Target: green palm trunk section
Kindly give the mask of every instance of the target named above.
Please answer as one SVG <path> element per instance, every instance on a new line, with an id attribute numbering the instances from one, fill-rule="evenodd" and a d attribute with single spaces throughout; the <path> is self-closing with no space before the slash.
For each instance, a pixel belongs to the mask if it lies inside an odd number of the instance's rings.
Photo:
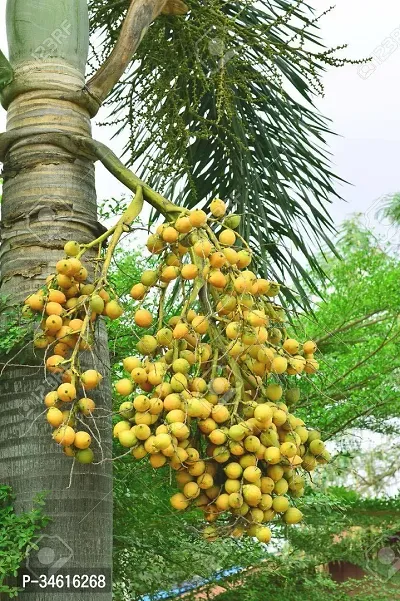
<path id="1" fill-rule="evenodd" d="M 87 6 L 86 0 L 58 0 L 57 2 L 44 0 L 38 0 L 34 3 L 27 0 L 7 0 L 7 33 L 9 45 L 9 59 L 13 66 L 26 61 L 30 62 L 33 57 L 40 59 L 45 55 L 50 59 L 61 59 L 84 74 L 88 55 L 89 39 L 89 28 Z"/>
<path id="2" fill-rule="evenodd" d="M 55 145 L 35 143 L 37 133 L 56 131 L 91 136 L 90 116 L 85 105 L 79 103 L 79 91 L 84 87 L 84 73 L 88 50 L 88 20 L 86 0 L 7 0 L 7 23 L 10 62 L 14 73 L 12 82 L 2 92 L 3 106 L 7 108 L 7 129 L 21 135 L 9 148 L 4 161 L 4 181 L 2 205 L 2 243 L 0 251 L 1 293 L 19 301 L 40 287 L 59 259 L 65 242 L 72 238 L 86 243 L 98 234 L 94 166 L 90 161 L 76 157 Z M 111 461 L 89 466 L 75 465 L 70 481 L 71 462 L 51 440 L 51 432 L 45 421 L 43 399 L 45 394 L 59 385 L 52 376 L 43 372 L 43 356 L 24 351 L 7 368 L 0 379 L 0 481 L 13 487 L 20 509 L 28 507 L 37 492 L 48 491 L 46 509 L 51 521 L 40 544 L 47 552 L 35 557 L 35 562 L 46 557 L 49 565 L 60 560 L 64 569 L 80 568 L 90 574 L 93 569 L 110 569 L 112 542 L 112 482 Z M 81 598 L 85 601 L 111 601 L 111 593 L 55 593 L 49 590 L 23 594 L 25 601 L 48 601 Z M 101 330 L 98 348 L 87 359 L 87 366 L 95 365 L 107 377 L 108 355 L 106 335 Z M 111 455 L 111 436 L 109 419 L 96 421 L 106 458 Z M 106 378 L 99 394 L 93 397 L 103 416 L 111 403 L 109 385 Z"/>

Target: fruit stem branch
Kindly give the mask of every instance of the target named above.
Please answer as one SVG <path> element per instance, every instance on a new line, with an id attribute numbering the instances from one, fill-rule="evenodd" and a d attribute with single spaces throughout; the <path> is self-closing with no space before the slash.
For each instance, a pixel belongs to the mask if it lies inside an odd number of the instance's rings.
<path id="1" fill-rule="evenodd" d="M 199 271 L 199 275 L 195 279 L 192 291 L 189 298 L 186 301 L 183 308 L 181 313 L 181 317 L 185 316 L 190 308 L 192 304 L 194 304 L 197 298 L 204 283 L 204 281 L 201 275 L 202 273 L 202 268 L 201 259 L 196 256 L 192 248 L 191 248 L 189 252 L 193 262 L 197 267 Z"/>
<path id="2" fill-rule="evenodd" d="M 250 251 L 251 252 L 250 246 L 249 245 L 243 236 L 241 236 L 236 230 L 235 233 L 236 237 L 240 239 L 244 245 L 246 249 Z"/>
<path id="3" fill-rule="evenodd" d="M 213 241 L 214 244 L 216 248 L 220 251 L 222 250 L 221 246 L 216 236 L 212 230 L 209 225 L 205 225 L 205 229 L 211 241 Z"/>
<path id="4" fill-rule="evenodd" d="M 92 149 L 97 157 L 111 174 L 131 190 L 135 192 L 139 186 L 142 188 L 144 198 L 150 205 L 167 218 L 176 213 L 185 215 L 190 214 L 188 210 L 173 203 L 154 190 L 147 184 L 138 178 L 131 170 L 127 168 L 113 152 L 107 146 L 97 141 L 95 141 Z"/>
<path id="5" fill-rule="evenodd" d="M 81 246 L 81 250 L 77 256 L 77 259 L 80 259 L 85 252 L 89 249 L 101 244 L 104 241 L 115 232 L 117 225 L 116 223 L 114 226 L 105 232 L 100 236 L 94 240 L 89 243 L 82 245 Z"/>
<path id="6" fill-rule="evenodd" d="M 242 399 L 244 387 L 243 379 L 241 371 L 238 365 L 234 359 L 228 355 L 228 362 L 229 366 L 233 373 L 235 378 L 235 399 L 231 415 L 231 422 L 233 422 L 233 418 L 238 416 L 238 410 L 239 404 Z M 218 329 L 214 324 L 210 324 L 210 328 L 212 333 L 212 337 L 215 342 L 220 349 L 226 353 L 225 344 Z"/>
<path id="7" fill-rule="evenodd" d="M 114 232 L 107 251 L 102 270 L 101 279 L 105 281 L 115 249 L 122 235 L 130 225 L 139 215 L 143 207 L 143 190 L 141 185 L 138 185 L 135 196 L 132 201 L 115 226 Z"/>
<path id="8" fill-rule="evenodd" d="M 76 376 L 79 371 L 75 368 L 76 358 L 78 353 L 80 349 L 80 344 L 82 340 L 89 323 L 90 317 L 90 312 L 88 311 L 85 316 L 82 325 L 78 338 L 73 351 L 69 360 L 71 368 L 73 375 L 73 379 L 72 383 L 75 384 Z"/>
<path id="9" fill-rule="evenodd" d="M 194 303 L 195 302 L 202 287 L 204 283 L 201 277 L 196 278 L 196 279 L 190 296 L 185 303 L 183 309 L 181 313 L 181 317 L 185 317 L 187 313 L 190 308 Z"/>
<path id="10" fill-rule="evenodd" d="M 212 361 L 211 379 L 213 380 L 215 378 L 217 370 L 219 354 L 219 350 L 217 347 L 214 352 L 213 363 Z"/>
<path id="11" fill-rule="evenodd" d="M 231 417 L 237 417 L 239 404 L 242 398 L 242 394 L 244 386 L 241 371 L 238 365 L 234 359 L 228 355 L 228 364 L 235 377 L 236 392 L 235 395 L 235 401 Z M 217 347 L 217 350 L 221 350 L 225 355 L 226 351 L 226 346 L 224 341 L 218 328 L 213 321 L 212 314 L 210 315 L 210 337 Z M 208 300 L 206 297 L 206 285 L 200 290 L 199 297 L 200 301 L 207 315 L 209 313 Z"/>
<path id="12" fill-rule="evenodd" d="M 229 358 L 229 365 L 234 373 L 235 379 L 235 400 L 231 416 L 231 423 L 234 417 L 239 417 L 238 412 L 238 408 L 243 396 L 244 386 L 243 380 L 242 376 L 241 371 L 236 362 L 231 358 Z"/>
<path id="13" fill-rule="evenodd" d="M 166 295 L 167 287 L 165 287 L 161 289 L 161 290 L 159 302 L 158 317 L 158 330 L 159 330 L 163 327 L 164 309 L 164 303 Z"/>

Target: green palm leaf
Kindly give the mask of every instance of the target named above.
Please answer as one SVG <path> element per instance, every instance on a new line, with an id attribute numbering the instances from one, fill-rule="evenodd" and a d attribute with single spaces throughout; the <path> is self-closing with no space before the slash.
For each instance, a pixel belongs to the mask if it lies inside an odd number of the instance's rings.
<path id="1" fill-rule="evenodd" d="M 250 240 L 261 273 L 275 279 L 289 278 L 304 299 L 301 277 L 313 290 L 313 277 L 303 266 L 305 258 L 313 268 L 320 270 L 314 253 L 326 246 L 333 250 L 331 242 L 333 227 L 328 205 L 337 195 L 335 188 L 338 178 L 332 173 L 325 138 L 330 131 L 328 121 L 312 105 L 312 98 L 322 91 L 321 76 L 326 64 L 339 64 L 332 51 L 325 50 L 318 35 L 318 27 L 307 3 L 282 0 L 264 0 L 256 3 L 189 0 L 190 13 L 184 18 L 160 17 L 152 24 L 123 80 L 114 89 L 108 101 L 111 111 L 110 121 L 119 124 L 119 131 L 125 133 L 129 127 L 129 139 L 125 150 L 128 162 L 140 170 L 140 176 L 186 207 L 192 208 L 199 203 L 208 204 L 215 195 L 228 201 L 230 211 L 242 214 L 241 232 Z M 92 27 L 107 34 L 111 45 L 128 2 L 107 3 L 91 0 Z M 292 291 L 286 288 L 286 294 L 292 298 Z"/>

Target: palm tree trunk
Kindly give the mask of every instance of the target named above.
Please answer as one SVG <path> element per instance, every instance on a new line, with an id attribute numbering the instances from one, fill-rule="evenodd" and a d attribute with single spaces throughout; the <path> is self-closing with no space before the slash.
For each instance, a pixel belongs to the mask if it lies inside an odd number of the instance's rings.
<path id="1" fill-rule="evenodd" d="M 66 240 L 73 239 L 86 243 L 98 234 L 94 166 L 90 161 L 77 158 L 56 146 L 35 143 L 35 133 L 56 131 L 91 136 L 90 116 L 87 107 L 79 101 L 79 91 L 83 88 L 88 49 L 88 20 L 86 0 L 7 0 L 7 23 L 10 59 L 15 79 L 3 92 L 3 104 L 7 109 L 7 130 L 23 134 L 9 147 L 4 163 L 4 182 L 2 206 L 2 242 L 0 254 L 1 293 L 19 301 L 36 290 L 54 267 Z M 36 559 L 54 565 L 56 561 L 71 573 L 77 568 L 89 574 L 95 569 L 102 571 L 111 568 L 112 536 L 112 484 L 111 461 L 89 466 L 76 465 L 70 480 L 71 462 L 51 440 L 51 434 L 43 416 L 43 397 L 52 388 L 51 377 L 47 379 L 42 368 L 43 358 L 24 351 L 11 362 L 17 365 L 6 367 L 0 381 L 0 481 L 12 485 L 20 509 L 29 508 L 36 493 L 48 490 L 45 511 L 52 519 L 39 546 L 46 549 Z M 24 593 L 25 601 L 62 601 L 73 598 L 88 601 L 110 601 L 112 593 L 54 593 L 48 588 L 44 592 Z M 104 375 L 108 360 L 107 342 L 104 332 L 95 354 Z M 108 419 L 98 422 L 105 455 L 110 456 L 111 440 Z M 110 408 L 109 384 L 104 384 L 96 405 Z"/>

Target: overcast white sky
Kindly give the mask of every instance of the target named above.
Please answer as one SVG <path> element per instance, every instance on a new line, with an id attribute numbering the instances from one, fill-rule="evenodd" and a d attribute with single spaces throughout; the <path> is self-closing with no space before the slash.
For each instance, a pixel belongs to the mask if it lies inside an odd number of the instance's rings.
<path id="1" fill-rule="evenodd" d="M 335 202 L 331 211 L 336 223 L 340 223 L 346 215 L 356 212 L 366 212 L 382 196 L 400 190 L 399 156 L 400 142 L 399 78 L 400 74 L 400 3 L 396 0 L 337 0 L 336 9 L 321 21 L 321 34 L 328 46 L 347 42 L 349 47 L 346 53 L 347 57 L 358 58 L 375 54 L 374 64 L 360 69 L 355 66 L 347 66 L 340 69 L 330 69 L 325 78 L 326 96 L 317 102 L 321 111 L 332 119 L 332 128 L 341 136 L 329 139 L 336 173 L 353 184 L 339 190 L 348 203 Z M 100 199 L 119 194 L 124 189 L 100 168 L 98 172 L 98 193 Z M 107 143 L 120 155 L 121 143 L 117 140 L 110 141 L 110 129 L 95 127 L 95 137 Z M 2 50 L 6 51 L 4 24 L 5 1 L 2 0 L 0 10 L 0 37 Z M 316 8 L 323 10 L 330 5 L 331 1 L 312 0 Z M 0 127 L 4 130 L 5 114 L 0 112 Z"/>
<path id="2" fill-rule="evenodd" d="M 325 77 L 326 95 L 318 104 L 321 110 L 333 120 L 333 129 L 342 136 L 330 140 L 337 174 L 353 184 L 340 190 L 349 204 L 334 203 L 333 211 L 335 222 L 341 221 L 344 215 L 355 211 L 364 212 L 381 196 L 400 190 L 399 169 L 400 114 L 398 108 L 400 61 L 400 4 L 394 0 L 337 0 L 336 9 L 321 21 L 323 36 L 327 44 L 348 43 L 347 56 L 354 58 L 374 55 L 373 65 L 359 68 L 352 66 L 330 70 Z M 323 8 L 332 4 L 323 0 Z"/>

